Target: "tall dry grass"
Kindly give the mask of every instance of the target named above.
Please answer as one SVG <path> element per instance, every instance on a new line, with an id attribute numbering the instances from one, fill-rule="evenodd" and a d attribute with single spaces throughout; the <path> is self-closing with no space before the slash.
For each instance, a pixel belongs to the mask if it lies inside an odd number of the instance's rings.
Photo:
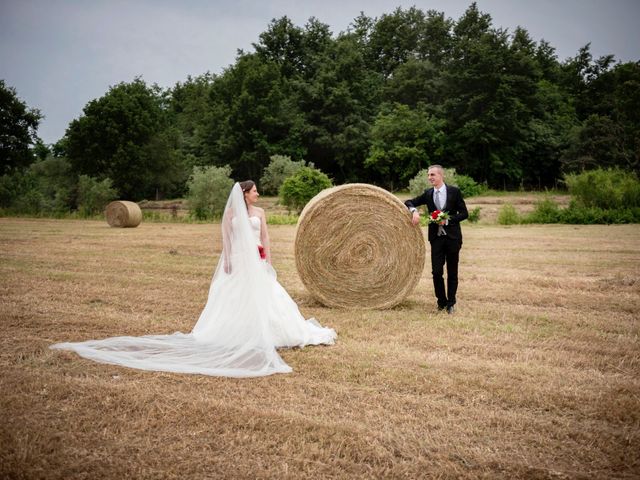
<path id="1" fill-rule="evenodd" d="M 436 312 L 428 266 L 414 293 L 399 307 L 388 311 L 332 310 L 317 304 L 301 287 L 293 262 L 293 226 L 271 226 L 274 262 L 280 280 L 308 316 L 314 316 L 340 333 L 336 346 L 283 350 L 282 357 L 295 369 L 293 374 L 243 380 L 139 371 L 87 361 L 71 353 L 48 350 L 50 344 L 61 341 L 190 330 L 204 304 L 220 245 L 218 226 L 196 224 L 143 224 L 136 229 L 111 229 L 100 221 L 0 219 L 0 371 L 0 478 L 526 478 L 637 478 L 640 474 L 640 226 L 465 226 L 458 311 L 452 316 Z"/>

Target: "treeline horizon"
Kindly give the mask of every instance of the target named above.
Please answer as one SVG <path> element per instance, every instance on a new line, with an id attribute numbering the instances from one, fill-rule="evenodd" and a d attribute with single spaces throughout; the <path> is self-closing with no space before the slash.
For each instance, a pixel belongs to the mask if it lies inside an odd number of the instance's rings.
<path id="1" fill-rule="evenodd" d="M 73 173 L 111 181 L 121 197 L 136 200 L 184 195 L 186 182 L 196 166 L 231 166 L 233 178 L 259 181 L 273 154 L 311 163 L 331 177 L 335 183 L 369 182 L 391 190 L 406 188 L 411 178 L 430 164 L 441 164 L 495 189 L 557 187 L 564 174 L 597 168 L 617 167 L 638 174 L 640 163 L 640 62 L 616 63 L 613 54 L 593 59 L 588 43 L 572 57 L 559 62 L 554 47 L 544 40 L 534 41 L 523 26 L 511 31 L 493 26 L 491 17 L 473 3 L 457 21 L 446 17 L 441 11 L 399 8 L 376 19 L 360 14 L 345 32 L 334 35 L 326 24 L 313 17 L 302 27 L 294 25 L 287 16 L 272 21 L 247 53 L 239 49 L 236 61 L 222 72 L 191 77 L 169 89 L 147 84 L 141 77 L 112 86 L 105 95 L 86 104 L 82 115 L 70 123 L 63 138 L 49 148 L 40 143 L 31 160 L 44 159 L 47 155 L 66 159 Z M 3 174 L 26 165 L 24 158 L 21 165 L 8 163 Z"/>

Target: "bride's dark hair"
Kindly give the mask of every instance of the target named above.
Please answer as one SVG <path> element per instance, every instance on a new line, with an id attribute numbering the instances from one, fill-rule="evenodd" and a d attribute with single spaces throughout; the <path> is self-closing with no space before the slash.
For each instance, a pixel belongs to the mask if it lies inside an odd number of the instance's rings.
<path id="1" fill-rule="evenodd" d="M 242 191 L 245 203 L 246 204 L 248 209 L 248 205 L 246 203 L 246 197 L 244 197 L 244 195 L 248 192 L 256 185 L 254 181 L 250 180 L 244 180 L 246 181 L 239 182 L 240 187 Z"/>
<path id="2" fill-rule="evenodd" d="M 249 191 L 256 185 L 254 181 L 250 180 L 246 180 L 246 181 L 239 182 L 239 184 L 243 193 L 245 193 Z"/>

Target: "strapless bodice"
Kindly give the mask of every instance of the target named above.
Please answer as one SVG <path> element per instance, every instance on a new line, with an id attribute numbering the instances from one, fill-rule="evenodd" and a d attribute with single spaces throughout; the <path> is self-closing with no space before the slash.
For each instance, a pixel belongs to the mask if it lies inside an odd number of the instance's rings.
<path id="1" fill-rule="evenodd" d="M 262 245 L 261 240 L 261 221 L 259 217 L 255 216 L 250 216 L 249 219 L 252 231 L 256 239 L 256 243 L 259 245 Z"/>

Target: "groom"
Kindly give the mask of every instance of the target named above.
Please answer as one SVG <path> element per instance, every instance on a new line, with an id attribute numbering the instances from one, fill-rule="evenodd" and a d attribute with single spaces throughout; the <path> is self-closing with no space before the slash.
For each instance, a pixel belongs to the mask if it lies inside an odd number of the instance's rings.
<path id="1" fill-rule="evenodd" d="M 459 254 L 462 244 L 462 235 L 460 222 L 468 218 L 468 212 L 460 190 L 456 186 L 444 184 L 444 168 L 439 165 L 433 165 L 428 168 L 428 179 L 433 188 L 425 190 L 420 196 L 406 201 L 405 204 L 412 214 L 412 225 L 419 225 L 420 215 L 416 207 L 426 205 L 430 217 L 435 209 L 449 213 L 449 219 L 441 223 L 442 228 L 437 224 L 431 222 L 428 226 L 428 237 L 431 247 L 431 257 L 433 281 L 439 310 L 445 310 L 451 315 L 454 311 L 454 306 L 456 302 L 456 293 L 458 285 L 458 270 Z M 446 292 L 443 276 L 445 262 L 447 266 L 447 288 Z"/>

